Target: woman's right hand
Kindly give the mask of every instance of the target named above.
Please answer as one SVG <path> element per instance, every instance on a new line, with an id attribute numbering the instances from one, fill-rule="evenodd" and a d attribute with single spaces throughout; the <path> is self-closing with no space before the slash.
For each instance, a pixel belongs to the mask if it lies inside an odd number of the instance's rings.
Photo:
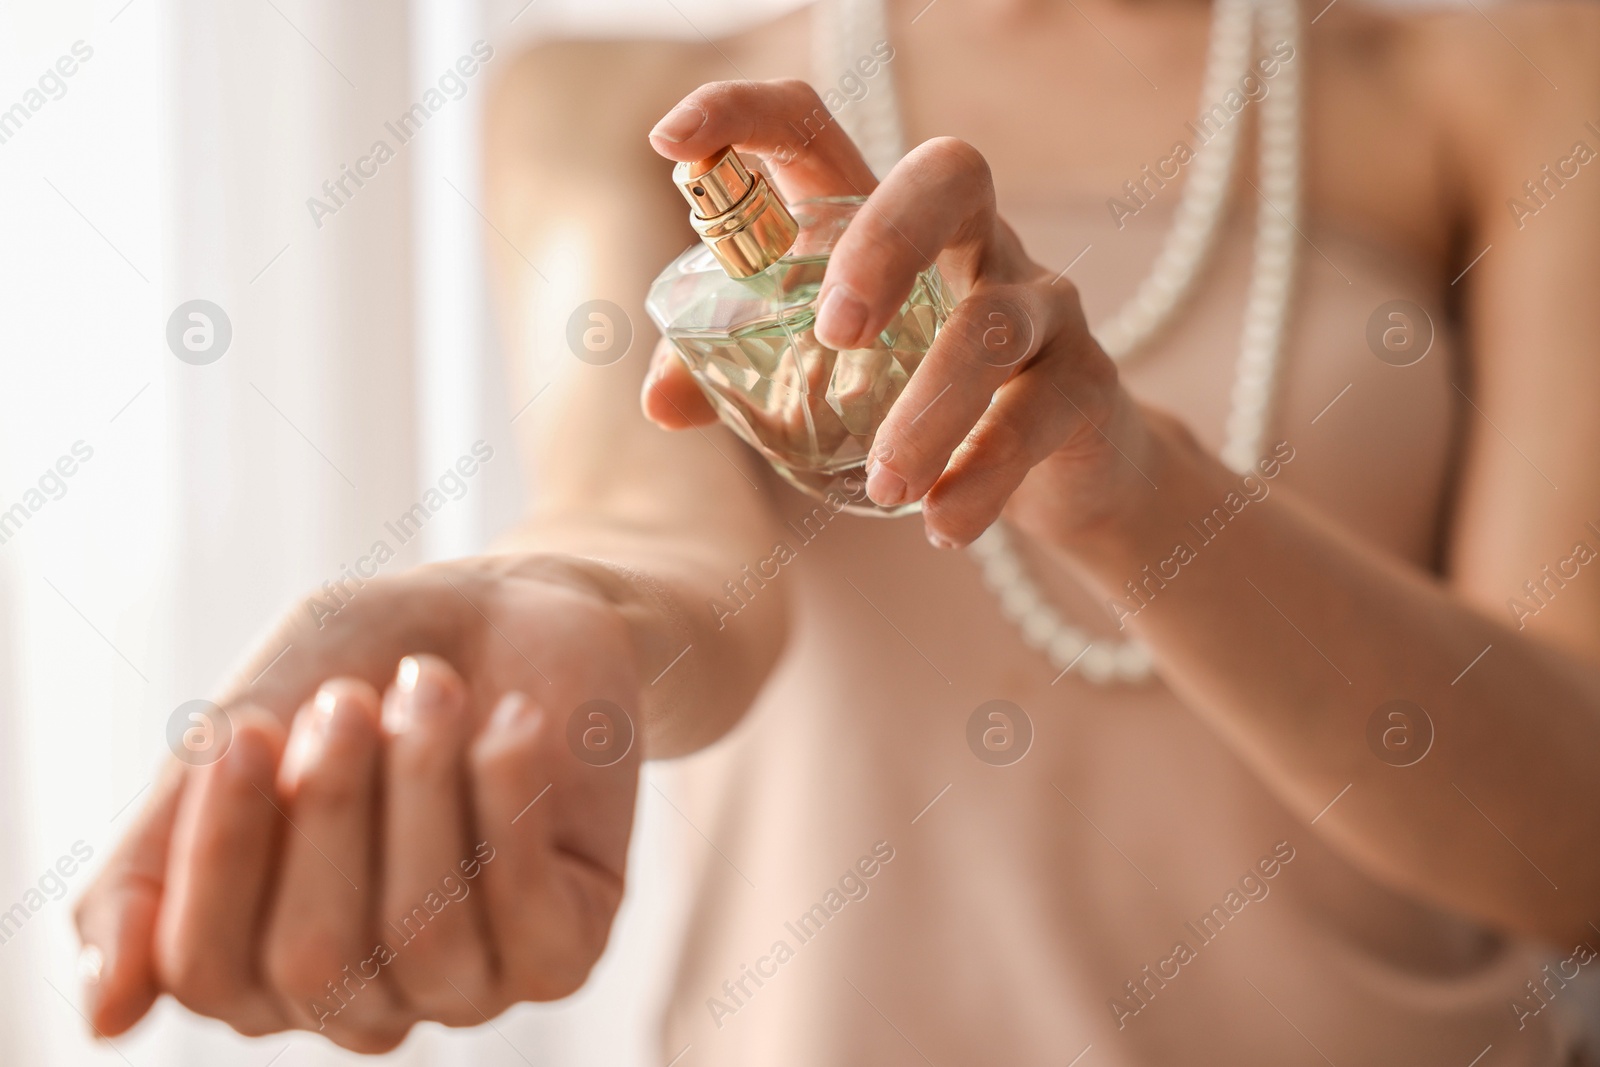
<path id="1" fill-rule="evenodd" d="M 704 84 L 684 97 L 650 132 L 650 145 L 662 157 L 682 163 L 705 160 L 728 146 L 766 160 L 773 181 L 788 201 L 817 196 L 861 195 L 866 198 L 834 245 L 815 299 L 814 339 L 838 352 L 879 344 L 925 270 L 936 263 L 956 304 L 874 433 L 864 470 L 866 494 L 883 509 L 918 501 L 929 542 L 946 549 L 969 545 L 1004 514 L 1020 531 L 1070 554 L 1167 536 L 1170 516 L 1161 511 L 1147 470 L 1191 462 L 1199 447 L 1178 419 L 1140 403 L 1124 386 L 1116 365 L 1091 334 L 1071 279 L 1029 257 L 1018 235 L 1000 215 L 989 163 L 975 146 L 951 137 L 934 137 L 909 150 L 879 182 L 840 123 L 811 86 L 797 80 L 740 80 Z M 648 417 L 669 428 L 697 425 L 714 417 L 681 360 L 666 346 L 658 346 L 644 387 L 643 406 Z"/>
<path id="2" fill-rule="evenodd" d="M 633 734 L 640 692 L 629 625 L 583 565 L 553 557 L 502 557 L 432 566 L 366 583 L 339 606 L 324 593 L 287 615 L 219 703 L 232 733 L 219 757 L 203 765 L 175 762 L 76 910 L 85 950 L 86 1012 L 98 1033 L 111 1037 L 135 1024 L 162 992 L 249 1035 L 296 1028 L 318 1030 L 345 1047 L 375 1053 L 395 1046 L 417 1020 L 476 1026 L 521 1000 L 551 1000 L 576 991 L 603 950 L 621 894 L 641 748 Z"/>

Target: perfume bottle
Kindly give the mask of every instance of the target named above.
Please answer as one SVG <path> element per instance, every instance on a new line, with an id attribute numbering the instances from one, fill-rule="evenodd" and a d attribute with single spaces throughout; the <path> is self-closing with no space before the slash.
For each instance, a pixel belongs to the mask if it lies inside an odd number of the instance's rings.
<path id="1" fill-rule="evenodd" d="M 646 308 L 726 425 L 761 453 L 788 483 L 842 511 L 889 517 L 919 510 L 919 501 L 883 509 L 865 495 L 865 464 L 879 426 L 917 368 L 952 308 L 946 288 L 935 267 L 921 271 L 905 304 L 884 329 L 865 346 L 840 352 L 822 345 L 813 334 L 818 292 L 833 249 L 864 197 L 817 198 L 787 206 L 759 171 L 752 171 L 730 146 L 704 161 L 676 164 L 673 179 L 691 206 L 690 222 L 702 240 L 671 263 L 650 286 Z"/>

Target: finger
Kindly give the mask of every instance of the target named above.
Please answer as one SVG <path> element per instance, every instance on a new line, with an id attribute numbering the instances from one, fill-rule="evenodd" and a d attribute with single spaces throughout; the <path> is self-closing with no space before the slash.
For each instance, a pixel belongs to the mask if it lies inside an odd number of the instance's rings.
<path id="1" fill-rule="evenodd" d="M 769 161 L 778 190 L 789 200 L 830 195 L 868 195 L 878 182 L 859 151 L 812 87 L 794 78 L 764 82 L 734 81 L 707 83 L 689 94 L 655 126 L 649 137 L 656 152 L 672 160 L 693 162 L 708 158 L 727 146 L 761 155 Z"/>
<path id="2" fill-rule="evenodd" d="M 494 999 L 493 968 L 468 870 L 475 869 L 468 846 L 463 759 L 473 729 L 467 688 L 459 676 L 442 658 L 419 656 L 402 660 L 395 685 L 385 696 L 384 728 L 387 739 L 385 814 L 385 864 L 378 930 L 395 955 L 387 970 L 409 1006 L 422 1016 L 451 1025 L 474 1025 L 506 1006 Z"/>
<path id="3" fill-rule="evenodd" d="M 256 1035 L 283 1028 L 286 1020 L 257 978 L 255 945 L 283 821 L 270 800 L 285 733 L 275 716 L 249 705 L 231 713 L 233 736 L 228 750 L 215 762 L 194 771 L 177 816 L 167 868 L 166 889 L 155 931 L 156 970 L 164 987 L 193 1011 L 224 1020 L 242 1033 Z"/>
<path id="4" fill-rule="evenodd" d="M 1059 325 L 1053 301 L 1032 287 L 982 283 L 956 308 L 878 429 L 867 465 L 867 493 L 877 503 L 888 508 L 922 497 L 942 475 L 950 459 L 988 409 L 995 391 L 1025 368 Z"/>
<path id="5" fill-rule="evenodd" d="M 638 757 L 634 743 L 617 763 L 602 767 L 581 763 L 566 742 L 565 721 L 515 692 L 504 697 L 471 750 L 473 800 L 477 816 L 475 856 L 482 861 L 482 885 L 493 938 L 500 949 L 500 978 L 512 999 L 548 1000 L 566 996 L 580 987 L 603 949 L 621 895 Z M 594 729 L 619 730 L 621 711 L 614 704 L 600 716 L 613 720 Z"/>
<path id="6" fill-rule="evenodd" d="M 138 815 L 133 826 L 75 907 L 75 921 L 83 945 L 80 966 L 84 987 L 84 1009 L 91 1027 L 103 1036 L 114 1037 L 130 1028 L 146 1013 L 159 994 L 152 945 L 174 823 L 188 779 L 185 766 L 173 760 L 156 783 L 153 796 Z"/>
<path id="7" fill-rule="evenodd" d="M 1000 283 L 1026 281 L 1036 270 L 1009 229 L 997 223 L 993 185 L 988 164 L 975 147 L 947 136 L 927 141 L 910 151 L 891 171 L 853 218 L 833 250 L 819 293 L 815 334 L 823 344 L 840 350 L 861 347 L 880 334 L 902 307 L 918 274 L 938 258 L 949 279 L 964 288 L 981 276 Z"/>
<path id="8" fill-rule="evenodd" d="M 657 344 L 653 352 L 641 394 L 642 406 L 646 417 L 663 428 L 673 430 L 708 424 L 716 421 L 716 412 L 693 378 L 670 342 L 663 338 Z"/>
<path id="9" fill-rule="evenodd" d="M 1084 333 L 1080 344 L 1065 339 L 1003 387 L 923 501 L 923 517 L 930 541 L 940 548 L 969 544 L 998 518 L 1009 499 L 1034 467 L 1056 454 L 1069 455 L 1080 461 L 1090 449 L 1109 462 L 1120 462 L 1101 426 L 1110 420 L 1118 377 L 1114 365 Z"/>
<path id="10" fill-rule="evenodd" d="M 370 907 L 377 890 L 372 853 L 380 746 L 378 695 L 366 682 L 348 678 L 329 680 L 296 716 L 277 783 L 281 821 L 286 825 L 277 888 L 264 935 L 262 970 L 288 1016 L 300 1027 L 321 1031 L 341 1045 L 363 1051 L 383 1051 L 397 1043 L 406 1030 L 375 962 Z"/>

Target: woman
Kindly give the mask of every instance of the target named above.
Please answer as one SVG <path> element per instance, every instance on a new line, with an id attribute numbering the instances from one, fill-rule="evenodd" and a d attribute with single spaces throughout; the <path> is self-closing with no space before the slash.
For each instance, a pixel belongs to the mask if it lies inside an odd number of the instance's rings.
<path id="1" fill-rule="evenodd" d="M 726 144 L 765 158 L 784 195 L 872 194 L 830 264 L 815 329 L 838 348 L 873 335 L 932 258 L 963 300 L 879 434 L 866 491 L 881 505 L 922 498 L 922 518 L 886 522 L 818 511 L 725 434 L 672 354 L 658 347 L 643 385 L 648 425 L 632 404 L 641 361 L 568 365 L 527 446 L 541 467 L 540 509 L 498 554 L 377 581 L 321 626 L 293 611 L 226 695 L 234 740 L 217 763 L 173 772 L 80 908 L 94 1026 L 119 1033 L 164 992 L 247 1033 L 307 1027 L 358 1050 L 391 1048 L 420 1018 L 471 1026 L 515 1003 L 574 992 L 601 951 L 618 902 L 640 758 L 684 757 L 681 812 L 706 840 L 661 1056 L 686 1063 L 1599 1063 L 1585 1020 L 1600 913 L 1600 597 L 1596 420 L 1600 180 L 1586 171 L 1600 140 L 1600 16 L 1574 3 L 1392 16 L 1347 1 L 1321 10 L 1104 1 L 1018 3 L 893 5 L 882 33 L 863 4 L 833 24 L 806 10 L 737 38 L 698 45 L 566 42 L 529 52 L 500 86 L 490 115 L 490 182 L 517 397 L 545 384 L 529 350 L 539 250 L 575 240 L 591 262 L 588 293 L 636 312 L 650 277 L 690 239 L 662 160 L 700 160 Z M 807 71 L 799 44 L 815 29 L 826 69 Z M 1164 280 L 1124 313 L 1153 264 Z M 882 167 L 880 185 L 845 127 Z"/>

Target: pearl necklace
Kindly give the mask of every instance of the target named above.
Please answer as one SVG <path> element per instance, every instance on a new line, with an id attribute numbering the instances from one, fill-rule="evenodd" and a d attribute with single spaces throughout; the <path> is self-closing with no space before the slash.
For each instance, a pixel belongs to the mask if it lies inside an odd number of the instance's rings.
<path id="1" fill-rule="evenodd" d="M 1221 457 L 1228 468 L 1242 473 L 1258 460 L 1271 416 L 1281 351 L 1291 300 L 1300 198 L 1300 14 L 1297 0 L 1215 0 L 1200 110 L 1203 119 L 1252 71 L 1253 44 L 1289 43 L 1297 58 L 1284 63 L 1259 104 L 1258 175 L 1260 197 L 1252 269 Z M 1224 125 L 1193 157 L 1173 222 L 1151 270 L 1124 305 L 1094 332 L 1104 351 L 1119 363 L 1135 357 L 1174 318 L 1188 296 L 1212 250 L 1231 195 L 1243 117 Z M 1025 643 L 1043 653 L 1062 675 L 1079 663 L 1081 676 L 1096 684 L 1145 682 L 1154 674 L 1150 653 L 1139 641 L 1094 640 L 1064 619 L 1046 600 L 1013 546 L 1003 521 L 997 521 L 968 548 L 1006 618 L 1019 627 Z M 891 78 L 840 115 L 876 172 L 883 173 L 903 154 L 903 136 Z M 834 26 L 822 4 L 817 44 L 829 70 L 849 69 L 855 56 L 840 53 L 887 37 L 882 0 L 847 0 L 836 13 L 843 24 Z"/>

